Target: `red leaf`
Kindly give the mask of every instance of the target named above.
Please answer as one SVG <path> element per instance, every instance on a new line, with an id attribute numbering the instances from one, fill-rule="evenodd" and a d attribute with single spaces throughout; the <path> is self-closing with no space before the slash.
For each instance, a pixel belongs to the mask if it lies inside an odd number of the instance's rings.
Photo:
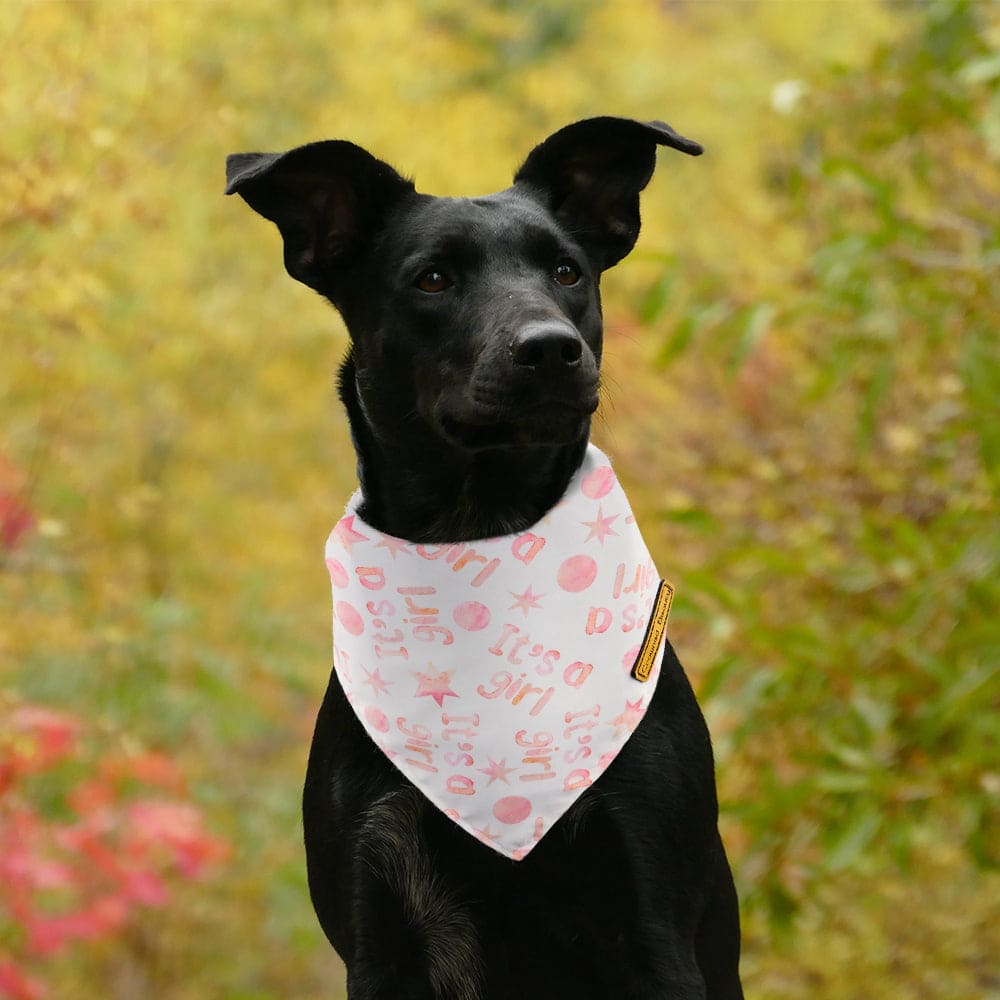
<path id="1" fill-rule="evenodd" d="M 127 811 L 132 827 L 129 843 L 133 850 L 140 850 L 144 847 L 159 845 L 169 848 L 179 871 L 187 877 L 194 878 L 199 876 L 205 867 L 224 858 L 228 852 L 227 845 L 205 832 L 200 812 L 190 804 L 158 800 L 143 800 L 127 806 Z"/>
<path id="2" fill-rule="evenodd" d="M 14 709 L 10 719 L 11 729 L 15 732 L 29 735 L 35 742 L 34 753 L 26 754 L 15 747 L 15 754 L 28 764 L 31 770 L 42 770 L 70 754 L 74 750 L 76 738 L 81 728 L 80 722 L 71 715 L 37 705 L 23 705 Z"/>
<path id="3" fill-rule="evenodd" d="M 155 785 L 174 792 L 180 791 L 183 787 L 183 778 L 176 764 L 164 754 L 155 752 L 144 752 L 127 759 L 127 763 L 134 778 L 146 784 Z"/>
<path id="4" fill-rule="evenodd" d="M 74 789 L 69 792 L 67 798 L 69 803 L 77 814 L 82 817 L 109 807 L 114 803 L 115 795 L 113 789 L 106 783 L 98 779 L 90 779 L 82 782 Z"/>
<path id="5" fill-rule="evenodd" d="M 47 955 L 59 950 L 70 940 L 94 940 L 110 935 L 124 926 L 129 914 L 130 906 L 128 899 L 121 895 L 109 895 L 98 899 L 82 910 L 53 916 L 35 917 L 28 922 L 27 928 L 29 948 L 39 955 Z"/>
<path id="6" fill-rule="evenodd" d="M 10 493 L 0 493 L 0 548 L 10 551 L 14 549 L 20 541 L 23 535 L 32 529 L 36 522 L 35 517 L 25 502 L 15 495 Z"/>
<path id="7" fill-rule="evenodd" d="M 122 889 L 125 895 L 132 901 L 138 904 L 153 907 L 164 906 L 168 900 L 168 895 L 165 885 L 155 872 L 148 870 L 134 870 L 126 873 L 122 881 Z"/>
<path id="8" fill-rule="evenodd" d="M 0 957 L 0 994 L 10 1000 L 40 1000 L 45 994 L 44 987 L 41 982 L 20 970 L 9 958 Z"/>

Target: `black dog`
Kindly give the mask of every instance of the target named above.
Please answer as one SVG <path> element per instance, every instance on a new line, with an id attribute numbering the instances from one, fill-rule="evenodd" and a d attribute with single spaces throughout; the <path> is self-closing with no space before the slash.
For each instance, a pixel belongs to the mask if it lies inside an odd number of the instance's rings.
<path id="1" fill-rule="evenodd" d="M 597 402 L 602 333 L 598 278 L 632 249 L 640 228 L 639 195 L 654 171 L 657 144 L 697 156 L 702 148 L 664 125 L 602 116 L 564 127 L 533 150 L 506 191 L 473 199 L 424 196 L 390 167 L 348 141 L 317 142 L 282 154 L 235 154 L 228 159 L 228 193 L 238 193 L 282 232 L 287 272 L 329 299 L 343 315 L 352 340 L 339 382 L 357 453 L 364 521 L 388 534 L 419 542 L 454 542 L 506 535 L 533 526 L 561 497 L 584 455 Z M 311 896 L 324 931 L 347 965 L 349 995 L 356 1000 L 531 1000 L 739 998 L 739 922 L 735 889 L 717 827 L 717 805 L 709 734 L 686 677 L 668 641 L 658 687 L 645 717 L 616 760 L 523 861 L 509 861 L 462 831 L 409 784 L 368 737 L 333 675 L 315 730 L 304 794 L 305 834 Z"/>

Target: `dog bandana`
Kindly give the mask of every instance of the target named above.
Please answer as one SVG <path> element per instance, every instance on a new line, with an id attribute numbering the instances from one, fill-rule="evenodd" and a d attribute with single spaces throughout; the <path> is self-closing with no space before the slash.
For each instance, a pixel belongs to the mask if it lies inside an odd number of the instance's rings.
<path id="1" fill-rule="evenodd" d="M 462 829 L 509 858 L 521 860 L 590 784 L 602 774 L 640 723 L 655 691 L 672 587 L 661 583 L 623 491 L 605 455 L 591 444 L 563 499 L 530 530 L 504 537 L 454 544 L 414 544 L 379 532 L 358 517 L 361 494 L 356 493 L 326 542 L 326 561 L 333 584 L 334 666 L 347 699 L 372 740 L 415 786 Z"/>

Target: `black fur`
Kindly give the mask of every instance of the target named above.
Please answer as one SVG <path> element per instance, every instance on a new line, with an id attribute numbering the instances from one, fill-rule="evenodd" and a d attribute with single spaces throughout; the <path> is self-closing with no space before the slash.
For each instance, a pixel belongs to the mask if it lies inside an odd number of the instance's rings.
<path id="1" fill-rule="evenodd" d="M 353 343 L 339 375 L 357 454 L 365 521 L 390 534 L 416 541 L 453 542 L 508 534 L 531 526 L 560 498 L 583 457 L 598 396 L 601 343 L 600 274 L 629 253 L 639 233 L 639 194 L 651 177 L 659 144 L 697 155 L 702 148 L 661 123 L 597 117 L 562 128 L 530 153 L 509 190 L 477 199 L 424 196 L 390 167 L 347 141 L 318 142 L 281 154 L 239 154 L 228 158 L 228 188 L 279 226 L 289 273 L 327 297 L 343 314 Z M 681 665 L 667 642 L 660 681 L 645 719 L 615 761 L 522 862 L 509 861 L 460 830 L 415 790 L 372 743 L 347 703 L 334 673 L 318 718 L 305 786 L 304 821 L 311 895 L 323 929 L 347 965 L 351 1000 L 571 1000 L 625 998 L 734 1000 L 742 996 L 738 973 L 739 921 L 734 885 L 718 832 L 712 753 L 707 729 Z"/>

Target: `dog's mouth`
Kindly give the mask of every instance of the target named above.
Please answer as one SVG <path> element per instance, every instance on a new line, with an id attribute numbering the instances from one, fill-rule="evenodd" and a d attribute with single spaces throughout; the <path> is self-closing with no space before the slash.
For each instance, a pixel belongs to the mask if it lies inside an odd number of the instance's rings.
<path id="1" fill-rule="evenodd" d="M 488 424 L 474 423 L 460 420 L 444 414 L 439 420 L 439 427 L 444 437 L 453 443 L 467 449 L 476 450 L 494 447 L 502 447 L 513 442 L 515 435 L 515 424 L 504 421 Z"/>
<path id="2" fill-rule="evenodd" d="M 569 443 L 578 439 L 583 425 L 597 408 L 598 400 L 595 392 L 593 398 L 570 402 L 556 399 L 543 402 L 513 414 L 506 408 L 473 408 L 463 412 L 441 408 L 437 415 L 437 426 L 443 437 L 453 444 L 468 450 Z"/>

